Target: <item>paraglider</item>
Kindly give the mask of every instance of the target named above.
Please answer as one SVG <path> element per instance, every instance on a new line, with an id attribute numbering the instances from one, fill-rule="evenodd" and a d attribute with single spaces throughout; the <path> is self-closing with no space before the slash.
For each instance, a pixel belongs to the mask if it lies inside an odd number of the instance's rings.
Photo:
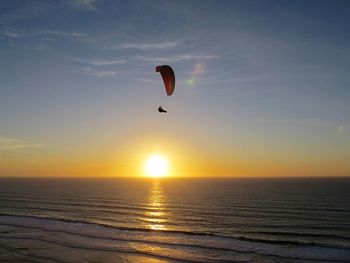
<path id="1" fill-rule="evenodd" d="M 167 95 L 170 96 L 174 92 L 175 84 L 175 75 L 173 69 L 168 65 L 162 65 L 156 67 L 156 72 L 160 72 L 161 76 L 162 76 L 163 80 Z"/>
<path id="2" fill-rule="evenodd" d="M 168 65 L 162 65 L 156 67 L 156 72 L 158 72 L 161 74 L 164 84 L 167 95 L 167 96 L 171 96 L 173 94 L 175 86 L 175 75 L 173 69 Z M 165 110 L 160 106 L 157 110 L 161 113 L 166 113 L 167 111 Z"/>

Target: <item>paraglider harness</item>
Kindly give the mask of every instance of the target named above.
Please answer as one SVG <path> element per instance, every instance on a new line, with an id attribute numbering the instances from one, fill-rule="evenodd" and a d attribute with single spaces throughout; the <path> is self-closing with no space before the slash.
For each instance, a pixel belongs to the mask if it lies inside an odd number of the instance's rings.
<path id="1" fill-rule="evenodd" d="M 163 106 L 159 106 L 158 111 L 158 112 L 162 113 L 166 113 L 168 112 L 161 107 Z"/>

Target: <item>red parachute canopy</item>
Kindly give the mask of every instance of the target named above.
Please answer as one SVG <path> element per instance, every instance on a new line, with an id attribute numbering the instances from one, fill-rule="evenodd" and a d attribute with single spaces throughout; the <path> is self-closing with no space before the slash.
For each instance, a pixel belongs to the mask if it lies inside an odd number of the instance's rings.
<path id="1" fill-rule="evenodd" d="M 166 91 L 168 96 L 172 95 L 173 92 L 175 87 L 175 75 L 173 69 L 168 65 L 162 65 L 156 67 L 156 72 L 160 72 L 161 75 L 163 79 Z"/>

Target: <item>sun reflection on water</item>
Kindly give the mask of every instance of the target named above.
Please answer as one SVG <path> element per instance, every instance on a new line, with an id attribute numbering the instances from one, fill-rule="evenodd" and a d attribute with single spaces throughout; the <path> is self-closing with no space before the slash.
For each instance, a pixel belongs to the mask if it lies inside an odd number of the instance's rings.
<path id="1" fill-rule="evenodd" d="M 154 230 L 165 230 L 169 229 L 166 226 L 168 215 L 164 203 L 165 203 L 164 198 L 163 192 L 159 181 L 155 180 L 153 183 L 148 199 L 147 211 L 145 213 L 145 218 L 142 219 L 146 222 L 146 228 Z"/>

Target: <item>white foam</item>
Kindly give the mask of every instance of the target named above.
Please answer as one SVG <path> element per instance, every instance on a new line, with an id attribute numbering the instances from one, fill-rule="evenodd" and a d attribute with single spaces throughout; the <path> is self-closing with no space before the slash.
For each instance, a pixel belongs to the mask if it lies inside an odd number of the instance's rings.
<path id="1" fill-rule="evenodd" d="M 203 262 L 209 262 L 213 260 L 237 260 L 238 258 L 248 260 L 259 257 L 266 258 L 273 256 L 284 258 L 308 260 L 350 261 L 350 252 L 348 249 L 324 247 L 311 245 L 272 244 L 261 242 L 253 242 L 236 238 L 218 236 L 201 234 L 190 234 L 165 231 L 151 231 L 132 229 L 120 229 L 96 224 L 79 222 L 70 222 L 45 218 L 26 216 L 8 216 L 2 215 L 0 218 L 0 225 L 10 225 L 27 229 L 21 232 L 17 229 L 16 238 L 27 237 L 37 237 L 39 230 L 42 239 L 44 238 L 48 242 L 65 242 L 64 244 L 71 247 L 82 247 L 90 249 L 125 251 L 150 255 L 181 260 L 187 260 Z M 43 235 L 43 233 L 51 233 L 51 235 Z M 53 240 L 52 233 L 56 233 Z"/>

